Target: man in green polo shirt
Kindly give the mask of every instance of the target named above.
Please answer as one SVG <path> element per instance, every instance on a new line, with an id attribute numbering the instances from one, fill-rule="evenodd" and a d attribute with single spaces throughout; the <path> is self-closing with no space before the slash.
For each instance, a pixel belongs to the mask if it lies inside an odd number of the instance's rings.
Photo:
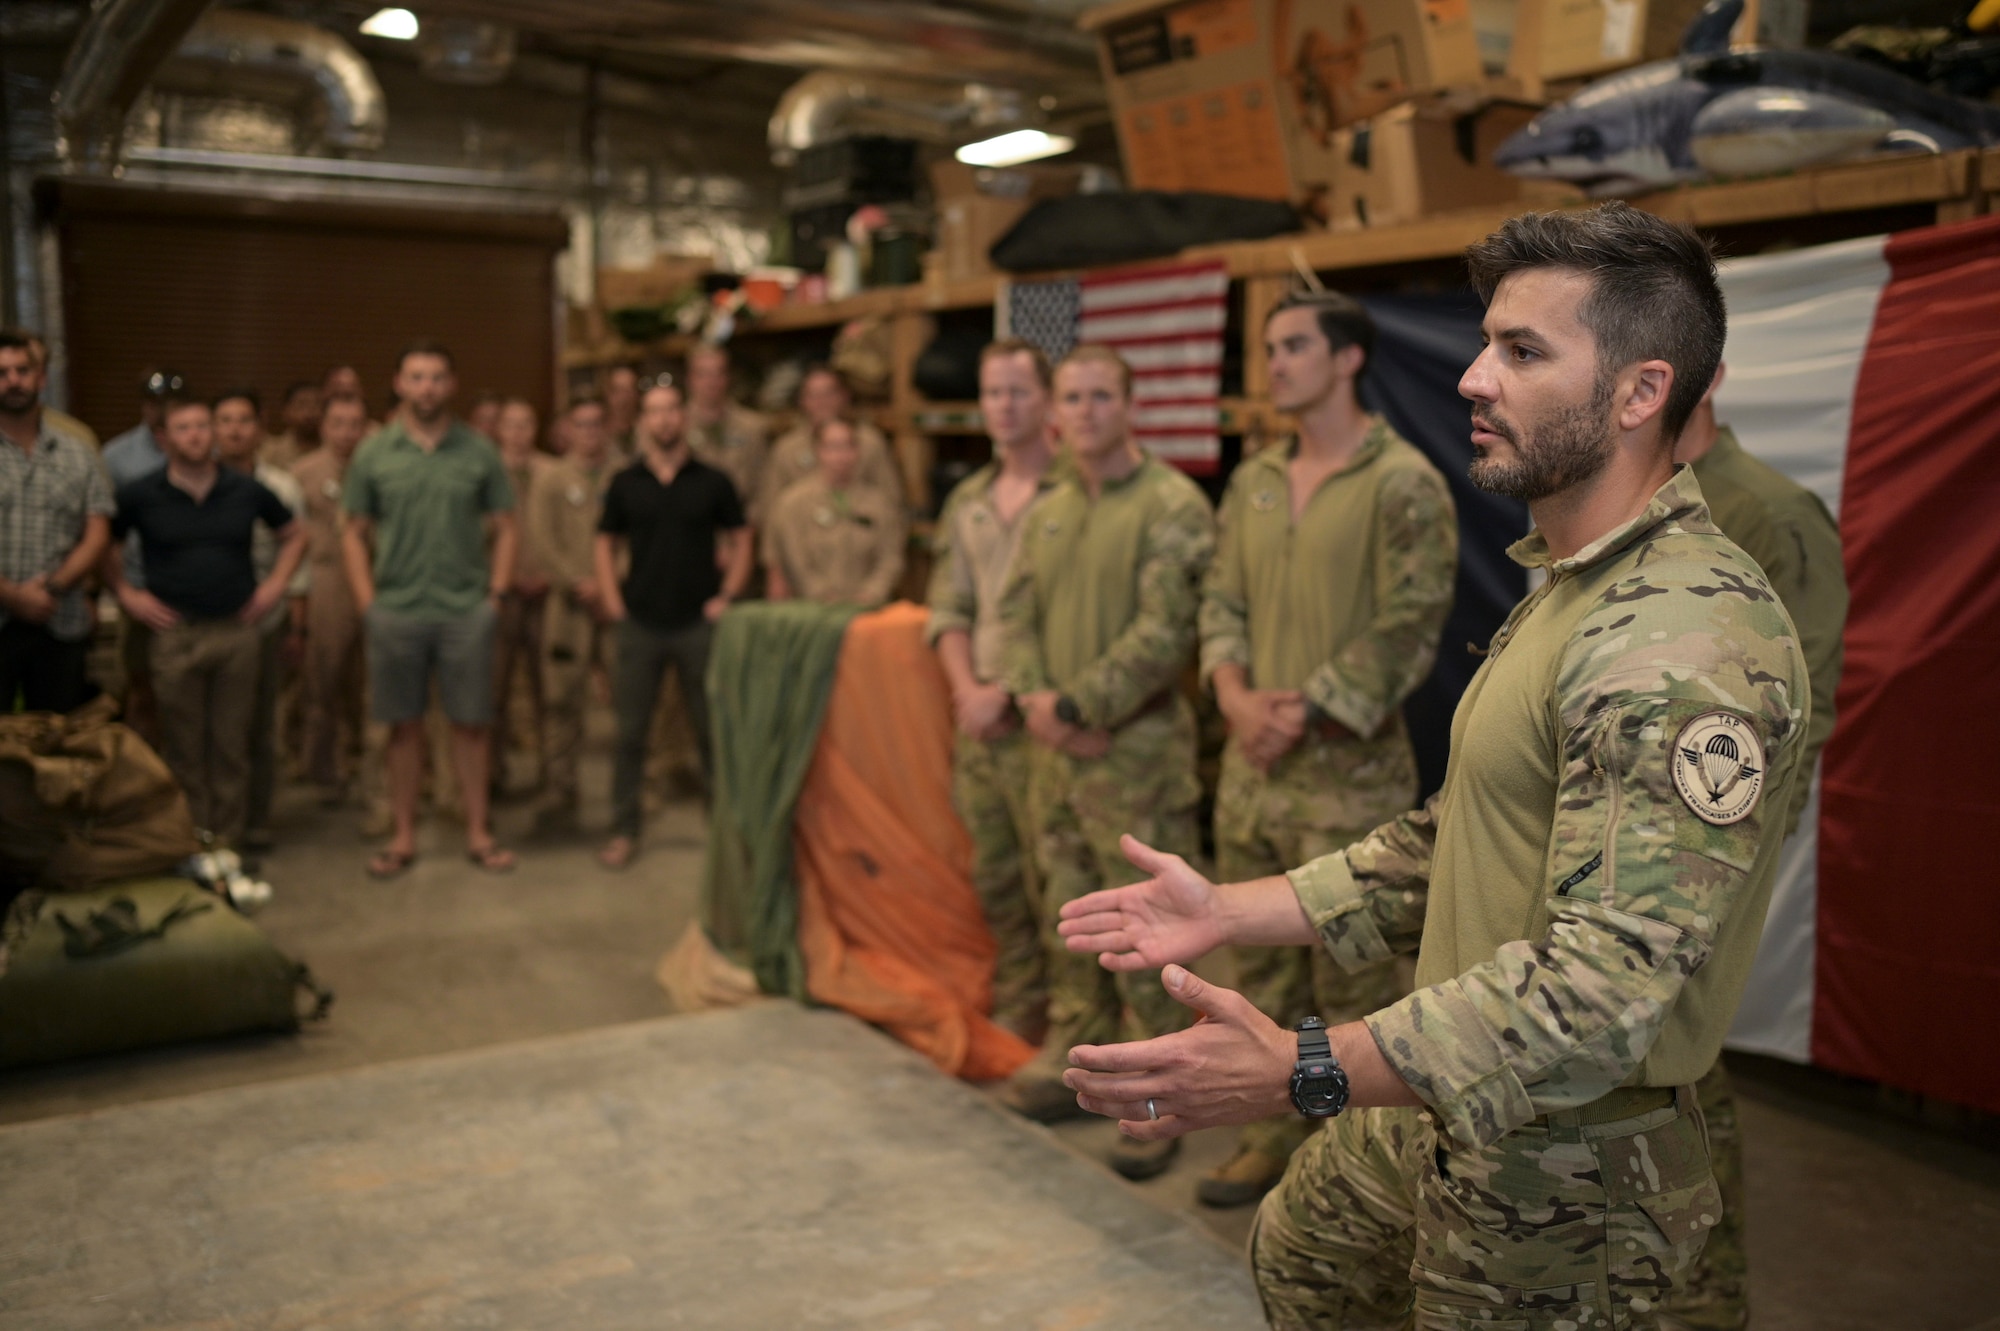
<path id="1" fill-rule="evenodd" d="M 1201 618 L 1202 669 L 1230 726 L 1215 807 L 1216 866 L 1224 881 L 1253 880 L 1343 848 L 1417 802 L 1418 770 L 1400 705 L 1428 676 L 1454 592 L 1458 528 L 1447 482 L 1423 455 L 1362 406 L 1356 393 L 1374 346 L 1374 321 L 1354 299 L 1332 292 L 1291 297 L 1275 308 L 1265 327 L 1271 403 L 1297 420 L 1296 438 L 1243 460 L 1222 503 L 1217 557 L 1205 584 Z M 1393 958 L 1346 973 L 1316 948 L 1239 948 L 1236 973 L 1244 994 L 1285 1028 L 1314 1011 L 1330 1022 L 1359 1019 L 1402 994 Z M 1200 1181 L 1196 1197 L 1209 1206 L 1236 1206 L 1255 1201 L 1273 1186 L 1312 1125 L 1297 1114 L 1245 1126 L 1234 1155 Z"/>
<path id="2" fill-rule="evenodd" d="M 1510 553 L 1548 576 L 1497 631 L 1456 713 L 1446 785 L 1427 805 L 1290 874 L 1216 888 L 1179 860 L 1127 839 L 1126 850 L 1152 879 L 1070 903 L 1059 929 L 1117 974 L 1161 965 L 1167 989 L 1208 1019 L 1145 1044 L 1074 1049 L 1067 1079 L 1082 1103 L 1142 1142 L 1293 1109 L 1332 1121 L 1302 1148 L 1258 1215 L 1251 1259 L 1273 1326 L 1651 1327 L 1721 1209 L 1693 1084 L 1714 1062 L 1755 955 L 1812 709 L 1808 673 L 1794 627 L 1757 565 L 1713 525 L 1692 472 L 1673 463 L 1673 445 L 1716 374 L 1726 327 L 1708 245 L 1687 229 L 1615 202 L 1587 211 L 1516 216 L 1468 254 L 1487 307 L 1484 349 L 1459 385 L 1472 404 L 1473 482 L 1527 502 L 1537 528 Z M 1203 983 L 1180 965 L 1220 944 L 1316 941 L 1348 970 L 1416 949 L 1418 991 L 1356 1023 L 1285 1032 L 1238 995 Z"/>
<path id="3" fill-rule="evenodd" d="M 1116 353 L 1100 345 L 1073 350 L 1054 373 L 1055 419 L 1068 453 L 1064 477 L 1022 515 L 1023 531 L 1000 595 L 1001 666 L 1032 741 L 1029 801 L 1046 911 L 1100 887 L 1138 877 L 1119 852 L 1119 833 L 1140 826 L 1178 852 L 1192 855 L 1198 846 L 1195 718 L 1179 684 L 1194 647 L 1201 580 L 1214 550 L 1214 517 L 1207 499 L 1188 477 L 1144 453 L 1129 435 L 1130 371 Z M 1184 1017 L 1153 975 L 1109 976 L 1049 935 L 1047 1036 L 1041 1055 L 1010 1080 L 1001 1100 L 1019 1112 L 1044 1121 L 1078 1112 L 1060 1078 L 1070 1046 L 1171 1031 Z M 1145 1178 L 1168 1168 L 1178 1142 L 1122 1143 L 1109 1162 L 1126 1177 Z"/>
<path id="4" fill-rule="evenodd" d="M 491 444 L 449 413 L 456 382 L 450 351 L 431 341 L 406 348 L 397 365 L 394 387 L 402 406 L 396 417 L 361 446 L 345 479 L 343 553 L 356 603 L 365 616 L 374 719 L 392 727 L 387 756 L 393 823 L 392 838 L 368 865 L 376 877 L 394 877 L 413 864 L 425 735 L 423 720 L 433 676 L 452 731 L 471 861 L 491 873 L 511 870 L 514 856 L 496 844 L 488 820 L 494 638 L 498 602 L 511 586 L 517 541 L 513 497 L 503 462 Z M 495 531 L 488 559 L 486 519 Z"/>

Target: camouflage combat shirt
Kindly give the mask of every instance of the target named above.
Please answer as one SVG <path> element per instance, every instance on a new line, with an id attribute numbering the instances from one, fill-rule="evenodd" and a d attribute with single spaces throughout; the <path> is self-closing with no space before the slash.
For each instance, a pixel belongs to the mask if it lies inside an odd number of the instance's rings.
<path id="1" fill-rule="evenodd" d="M 992 495 L 1003 466 L 997 459 L 975 471 L 952 490 L 937 520 L 932 542 L 933 564 L 927 595 L 930 614 L 925 637 L 931 645 L 947 632 L 960 631 L 969 635 L 974 675 L 984 684 L 1001 679 L 1004 668 L 999 604 L 1005 580 L 1032 502 L 1010 524 L 1003 519 Z M 1045 494 L 1056 482 L 1053 466 L 1040 479 L 1039 492 Z"/>
<path id="2" fill-rule="evenodd" d="M 1068 474 L 1025 512 L 1020 545 L 1000 600 L 1005 683 L 1017 695 L 1056 688 L 1074 700 L 1086 727 L 1117 727 L 1178 680 L 1194 646 L 1201 583 L 1215 546 L 1214 515 L 1207 498 L 1189 477 L 1149 456 L 1129 476 L 1104 484 L 1094 502 L 1080 479 Z"/>
<path id="3" fill-rule="evenodd" d="M 1755 955 L 1810 712 L 1808 675 L 1792 623 L 1754 563 L 1715 529 L 1691 470 L 1681 467 L 1637 517 L 1567 559 L 1553 559 L 1539 532 L 1509 550 L 1518 563 L 1547 569 L 1548 581 L 1520 604 L 1498 632 L 1455 714 L 1447 782 L 1425 808 L 1386 824 L 1352 847 L 1292 871 L 1291 882 L 1325 946 L 1349 967 L 1418 947 L 1417 992 L 1366 1019 L 1382 1052 L 1455 1140 L 1482 1147 L 1543 1112 L 1588 1104 L 1616 1087 L 1691 1085 L 1714 1063 Z"/>
<path id="4" fill-rule="evenodd" d="M 1403 744 L 1399 705 L 1429 674 L 1454 593 L 1458 529 L 1447 483 L 1427 459 L 1377 416 L 1355 457 L 1320 483 L 1293 523 L 1288 465 L 1295 448 L 1271 448 L 1244 460 L 1233 476 L 1222 506 L 1216 559 L 1206 579 L 1201 614 L 1201 670 L 1204 683 L 1225 663 L 1244 667 L 1253 689 L 1301 689 L 1310 703 L 1362 739 L 1381 737 Z"/>
<path id="5" fill-rule="evenodd" d="M 1744 450 L 1728 426 L 1722 426 L 1712 450 L 1691 465 L 1718 528 L 1757 562 L 1795 624 L 1811 681 L 1812 713 L 1786 828 L 1791 831 L 1810 792 L 1810 778 L 1817 755 L 1834 729 L 1836 692 L 1843 659 L 1843 633 L 1849 602 L 1838 527 L 1818 496 Z"/>

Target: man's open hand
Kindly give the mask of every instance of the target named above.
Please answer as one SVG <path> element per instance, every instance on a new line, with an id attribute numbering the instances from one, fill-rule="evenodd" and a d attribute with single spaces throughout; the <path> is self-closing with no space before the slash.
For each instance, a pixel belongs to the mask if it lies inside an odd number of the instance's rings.
<path id="1" fill-rule="evenodd" d="M 1057 929 L 1071 952 L 1099 954 L 1099 963 L 1112 972 L 1156 969 L 1173 962 L 1189 963 L 1226 942 L 1221 898 L 1214 885 L 1179 857 L 1154 850 L 1128 834 L 1121 838 L 1120 847 L 1133 866 L 1152 876 L 1131 886 L 1098 891 L 1065 903 Z"/>
<path id="2" fill-rule="evenodd" d="M 1079 1107 L 1118 1120 L 1121 1133 L 1135 1140 L 1152 1141 L 1176 1137 L 1203 1128 L 1259 1121 L 1290 1112 L 1290 1078 L 1296 1059 L 1297 1038 L 1270 1020 L 1240 993 L 1209 984 L 1178 965 L 1165 968 L 1160 979 L 1172 996 L 1201 1015 L 1187 1030 L 1132 1044 L 1073 1047 L 1063 1083 L 1077 1092 Z"/>

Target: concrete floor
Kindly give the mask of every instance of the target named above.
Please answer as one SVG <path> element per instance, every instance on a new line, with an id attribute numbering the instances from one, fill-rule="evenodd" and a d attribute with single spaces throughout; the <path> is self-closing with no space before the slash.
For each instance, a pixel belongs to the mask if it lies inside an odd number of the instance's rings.
<path id="1" fill-rule="evenodd" d="M 280 804 L 281 847 L 265 867 L 279 895 L 261 919 L 278 945 L 303 958 L 340 994 L 331 1021 L 293 1038 L 256 1038 L 75 1063 L 0 1078 L 0 1123 L 22 1123 L 218 1088 L 273 1082 L 664 1017 L 669 1005 L 650 977 L 655 962 L 693 916 L 703 823 L 694 805 L 672 806 L 652 823 L 645 856 L 626 874 L 604 873 L 591 859 L 594 837 L 549 846 L 525 842 L 526 808 L 502 808 L 500 833 L 525 852 L 521 872 L 500 878 L 479 874 L 463 861 L 457 833 L 427 825 L 418 868 L 390 885 L 367 880 L 352 815 L 322 813 L 303 791 L 287 790 Z M 1757 1331 L 2000 1331 L 2000 1138 L 1988 1121 L 1962 1119 L 1943 1131 L 1884 1109 L 1880 1095 L 1822 1074 L 1755 1059 L 1734 1059 L 1747 1146 L 1753 1302 Z M 1250 1211 L 1210 1212 L 1191 1201 L 1198 1172 L 1229 1154 L 1230 1133 L 1196 1134 L 1174 1171 L 1142 1186 L 1089 1172 L 1104 1188 L 1192 1216 L 1229 1250 L 1240 1251 Z M 1062 1124 L 1052 1139 L 1093 1158 L 1113 1137 L 1109 1123 Z M 5 1310 L 22 1243 L 15 1223 L 1 1220 L 0 1305 Z M 975 1102 L 946 1096 L 972 1133 L 988 1130 Z M 602 770 L 587 769 L 586 794 L 601 826 Z M 23 1216 L 13 1182 L 0 1182 L 0 1215 Z M 971 1315 L 908 1325 L 978 1325 Z M 309 1084 L 336 1089 L 348 1080 L 334 1077 Z"/>

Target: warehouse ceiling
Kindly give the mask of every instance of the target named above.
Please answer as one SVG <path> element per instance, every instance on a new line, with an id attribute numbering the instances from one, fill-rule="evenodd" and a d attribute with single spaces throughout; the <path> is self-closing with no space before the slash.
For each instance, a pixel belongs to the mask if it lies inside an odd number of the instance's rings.
<path id="1" fill-rule="evenodd" d="M 596 65 L 603 70 L 698 93 L 712 113 L 734 105 L 768 116 L 781 92 L 803 73 L 823 69 L 994 85 L 1020 90 L 1066 113 L 1101 108 L 1103 100 L 1093 41 L 1075 27 L 1075 15 L 1090 6 L 1083 0 L 980 0 L 976 3 L 940 3 L 935 0 L 624 0 L 567 0 L 558 7 L 543 0 L 419 0 L 408 5 L 421 20 L 458 20 L 499 25 L 516 33 L 521 51 Z M 392 52 L 398 44 L 353 36 L 377 5 L 350 0 L 263 0 L 256 8 L 319 24 L 349 36 L 372 58 Z"/>

